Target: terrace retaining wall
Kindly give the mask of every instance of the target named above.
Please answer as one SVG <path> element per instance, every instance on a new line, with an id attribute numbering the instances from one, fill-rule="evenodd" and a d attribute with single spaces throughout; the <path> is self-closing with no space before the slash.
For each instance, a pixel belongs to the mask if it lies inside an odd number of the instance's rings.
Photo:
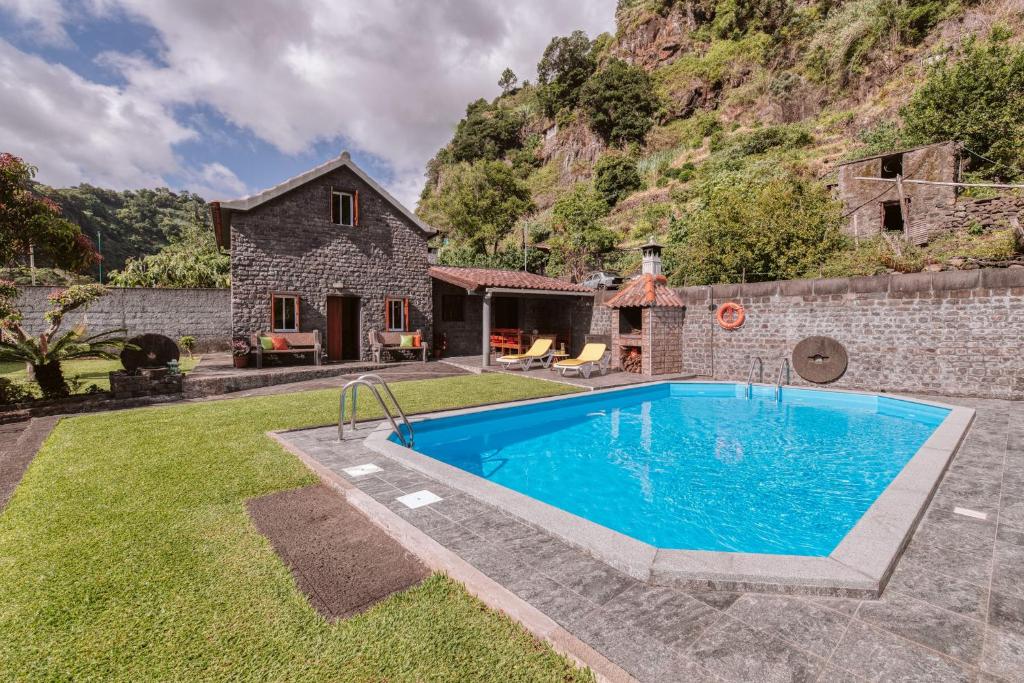
<path id="1" fill-rule="evenodd" d="M 62 330 L 83 322 L 92 333 L 124 328 L 129 336 L 146 333 L 163 334 L 176 341 L 183 335 L 196 336 L 198 349 L 202 351 L 227 348 L 230 342 L 231 319 L 230 289 L 109 288 L 107 295 L 99 299 L 83 312 L 75 311 L 66 317 Z M 55 287 L 29 287 L 20 288 L 18 304 L 24 315 L 24 324 L 30 333 L 37 334 L 44 330 L 43 314 L 47 309 L 47 296 Z"/>
<path id="2" fill-rule="evenodd" d="M 850 358 L 846 374 L 829 386 L 880 391 L 925 393 L 1024 400 L 1024 267 L 816 280 L 789 281 L 679 288 L 687 304 L 683 330 L 683 371 L 719 380 L 746 380 L 753 355 L 764 358 L 766 383 L 775 381 L 783 357 L 791 357 L 794 346 L 808 335 L 829 335 L 844 345 Z M 737 300 L 746 310 L 746 323 L 736 331 L 726 331 L 716 324 L 710 305 Z M 791 383 L 809 386 L 794 370 Z"/>

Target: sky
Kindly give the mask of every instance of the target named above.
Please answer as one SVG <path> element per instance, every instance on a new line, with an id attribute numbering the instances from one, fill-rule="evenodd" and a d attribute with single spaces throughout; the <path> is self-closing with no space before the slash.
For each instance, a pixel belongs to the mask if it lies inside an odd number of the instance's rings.
<path id="1" fill-rule="evenodd" d="M 401 201 L 413 208 L 422 185 L 426 163 L 449 139 L 468 102 L 498 95 L 497 79 L 507 65 L 522 79 L 535 80 L 536 63 L 551 37 L 582 29 L 592 37 L 614 29 L 614 0 L 228 0 L 0 0 L 0 150 L 14 153 L 39 168 L 38 180 L 56 187 L 85 183 L 120 189 L 163 186 L 196 192 L 208 199 L 231 199 L 264 189 L 338 155 L 343 150 Z"/>

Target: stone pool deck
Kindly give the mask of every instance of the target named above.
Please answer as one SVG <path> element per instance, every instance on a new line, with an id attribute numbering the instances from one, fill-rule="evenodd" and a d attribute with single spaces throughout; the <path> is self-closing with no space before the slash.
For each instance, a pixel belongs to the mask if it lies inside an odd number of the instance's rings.
<path id="1" fill-rule="evenodd" d="M 635 580 L 537 528 L 365 448 L 360 438 L 338 442 L 336 427 L 287 432 L 277 438 L 317 466 L 326 480 L 377 502 L 382 514 L 411 523 L 413 533 L 426 535 L 535 608 L 638 680 L 812 681 L 903 680 L 951 681 L 1024 680 L 1024 402 L 926 397 L 976 409 L 976 418 L 881 597 L 877 601 L 739 592 L 704 592 L 652 586 Z M 408 508 L 396 498 L 425 488 L 442 497 L 440 501 L 415 509 Z M 343 470 L 362 464 L 376 464 L 380 471 L 354 477 Z"/>

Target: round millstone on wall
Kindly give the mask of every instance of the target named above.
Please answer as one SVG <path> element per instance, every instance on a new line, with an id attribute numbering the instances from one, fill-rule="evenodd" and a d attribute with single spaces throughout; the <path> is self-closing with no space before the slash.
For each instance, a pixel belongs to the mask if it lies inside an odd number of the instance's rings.
<path id="1" fill-rule="evenodd" d="M 181 354 L 175 342 L 168 337 L 158 334 L 144 334 L 128 339 L 129 344 L 139 348 L 124 348 L 121 352 L 120 357 L 122 364 L 127 371 L 133 372 L 141 368 L 163 368 L 172 360 L 178 360 Z"/>
<path id="2" fill-rule="evenodd" d="M 794 347 L 792 355 L 792 364 L 797 373 L 806 381 L 819 384 L 831 383 L 842 377 L 848 366 L 848 357 L 845 347 L 838 341 L 829 337 L 821 336 L 812 336 L 802 340 Z"/>

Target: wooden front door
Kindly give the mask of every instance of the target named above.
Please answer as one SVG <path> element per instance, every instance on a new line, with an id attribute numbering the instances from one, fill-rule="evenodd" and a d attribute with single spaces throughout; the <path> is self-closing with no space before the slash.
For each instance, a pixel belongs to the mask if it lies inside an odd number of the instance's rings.
<path id="1" fill-rule="evenodd" d="M 342 297 L 327 297 L 327 336 L 326 347 L 329 361 L 358 360 L 360 356 L 359 305 L 359 297 Z"/>
<path id="2" fill-rule="evenodd" d="M 343 327 L 342 323 L 343 297 L 327 297 L 327 350 L 328 360 L 333 361 L 339 361 L 343 359 L 342 351 L 343 347 L 342 340 Z"/>

